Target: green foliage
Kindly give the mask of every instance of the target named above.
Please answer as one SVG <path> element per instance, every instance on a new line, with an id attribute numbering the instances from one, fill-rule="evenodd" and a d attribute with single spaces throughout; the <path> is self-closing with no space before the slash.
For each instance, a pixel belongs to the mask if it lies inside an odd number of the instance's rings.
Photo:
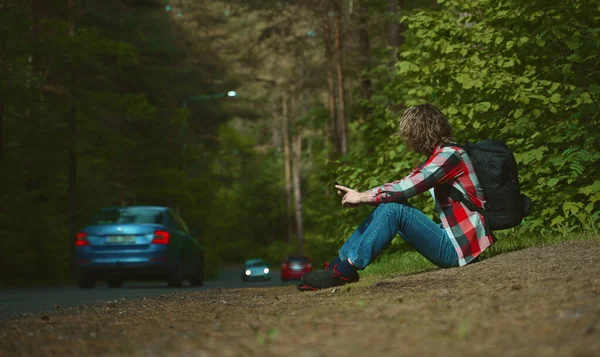
<path id="1" fill-rule="evenodd" d="M 190 56 L 184 49 L 184 32 L 174 27 L 162 9 L 139 7 L 117 1 L 97 7 L 99 2 L 87 2 L 85 8 L 77 8 L 74 32 L 70 34 L 63 3 L 40 8 L 15 6 L 11 0 L 7 9 L 0 7 L 0 98 L 4 111 L 0 122 L 3 138 L 0 159 L 0 237 L 4 247 L 0 250 L 0 268 L 7 272 L 0 283 L 28 280 L 60 279 L 69 278 L 73 240 L 68 231 L 67 189 L 68 181 L 68 149 L 76 142 L 77 172 L 77 227 L 82 228 L 100 207 L 127 204 L 169 205 L 180 212 L 191 228 L 203 228 L 199 239 L 206 248 L 207 276 L 215 275 L 221 260 L 220 251 L 212 244 L 207 227 L 213 222 L 211 207 L 220 183 L 210 170 L 213 160 L 218 160 L 210 144 L 198 139 L 196 132 L 199 126 L 210 136 L 227 116 L 217 101 L 192 106 L 187 110 L 181 108 L 184 96 L 215 91 L 212 75 L 223 74 L 223 66 L 210 51 L 203 51 L 203 57 Z M 72 103 L 75 107 L 77 134 L 72 136 L 68 123 Z M 197 57 L 210 66 L 197 66 Z M 39 20 L 37 28 L 31 22 L 34 17 Z M 155 35 L 144 38 L 144 31 Z"/>
<path id="2" fill-rule="evenodd" d="M 368 99 L 356 89 L 345 107 L 349 118 L 350 152 L 344 157 L 333 157 L 328 137 L 329 113 L 322 103 L 327 96 L 326 63 L 320 26 L 328 11 L 323 2 L 197 2 L 182 0 L 185 16 L 177 17 L 155 2 L 148 6 L 117 0 L 109 2 L 88 1 L 77 11 L 75 32 L 70 36 L 62 2 L 38 10 L 39 27 L 32 26 L 31 7 L 11 6 L 0 11 L 0 98 L 4 106 L 0 180 L 0 236 L 6 249 L 0 250 L 0 265 L 12 279 L 59 278 L 67 276 L 72 241 L 68 234 L 67 189 L 68 148 L 76 138 L 78 165 L 78 226 L 83 226 L 94 211 L 105 205 L 134 204 L 168 205 L 179 210 L 191 228 L 199 228 L 212 275 L 221 260 L 236 261 L 260 256 L 274 263 L 294 250 L 295 241 L 284 242 L 287 220 L 280 124 L 272 114 L 280 113 L 284 90 L 290 95 L 291 135 L 303 134 L 301 193 L 303 200 L 306 251 L 317 265 L 334 256 L 341 244 L 369 212 L 371 208 L 343 209 L 332 186 L 333 180 L 362 191 L 403 177 L 424 158 L 410 151 L 396 135 L 399 116 L 404 107 L 432 101 L 450 117 L 458 142 L 495 138 L 505 140 L 516 153 L 524 190 L 534 201 L 534 213 L 517 229 L 499 233 L 500 238 L 518 248 L 521 236 L 535 236 L 536 240 L 583 230 L 600 230 L 600 141 L 598 137 L 600 92 L 600 9 L 594 0 L 548 1 L 451 0 L 407 3 L 401 21 L 405 29 L 398 59 L 393 59 L 380 19 L 392 20 L 385 0 L 366 0 L 372 57 L 367 71 L 358 67 L 367 54 L 359 54 L 354 34 L 356 14 L 345 13 L 343 38 L 346 87 L 357 88 L 361 79 L 369 79 L 372 90 Z M 240 94 L 235 100 L 224 98 L 194 101 L 181 108 L 186 98 L 224 92 L 233 88 Z M 435 219 L 430 197 L 423 195 L 410 201 Z M 77 116 L 77 135 L 73 139 L 66 119 L 74 102 Z M 390 250 L 405 252 L 410 248 L 396 237 Z"/>
<path id="3" fill-rule="evenodd" d="M 392 78 L 383 63 L 372 71 L 381 85 L 366 105 L 372 108 L 371 117 L 353 122 L 353 142 L 352 151 L 346 161 L 337 164 L 334 172 L 340 179 L 357 188 L 364 189 L 403 177 L 416 162 L 423 159 L 405 151 L 401 142 L 390 136 L 396 129 L 398 114 L 389 110 L 388 102 L 401 103 L 404 107 L 430 101 L 443 110 L 452 122 L 458 142 L 495 138 L 505 140 L 516 155 L 524 190 L 534 201 L 534 214 L 526 219 L 520 231 L 540 233 L 546 235 L 582 230 L 597 231 L 600 227 L 598 179 L 599 174 L 600 144 L 597 133 L 600 126 L 598 82 L 600 78 L 600 29 L 596 28 L 600 18 L 600 9 L 594 1 L 483 1 L 446 0 L 439 9 L 418 10 L 400 19 L 408 26 L 403 49 Z M 417 204 L 431 214 L 429 201 L 416 200 Z M 352 225 L 346 225 L 339 233 L 346 233 Z"/>

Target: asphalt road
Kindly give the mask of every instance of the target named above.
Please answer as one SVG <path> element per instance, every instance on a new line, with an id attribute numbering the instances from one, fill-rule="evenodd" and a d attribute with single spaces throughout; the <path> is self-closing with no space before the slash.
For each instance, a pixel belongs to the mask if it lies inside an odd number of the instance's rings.
<path id="1" fill-rule="evenodd" d="M 208 281 L 201 287 L 191 287 L 187 285 L 182 288 L 168 288 L 166 282 L 125 282 L 121 288 L 110 288 L 102 282 L 98 283 L 94 289 L 81 289 L 74 286 L 43 288 L 14 288 L 0 289 L 0 320 L 16 317 L 26 314 L 41 314 L 50 313 L 60 308 L 74 307 L 84 305 L 90 305 L 123 299 L 146 297 L 175 293 L 179 291 L 192 291 L 212 289 L 218 289 L 275 286 L 297 284 L 293 282 L 282 283 L 280 279 L 280 271 L 271 271 L 271 280 L 265 281 L 242 282 L 240 269 L 232 268 L 222 268 L 217 279 Z"/>

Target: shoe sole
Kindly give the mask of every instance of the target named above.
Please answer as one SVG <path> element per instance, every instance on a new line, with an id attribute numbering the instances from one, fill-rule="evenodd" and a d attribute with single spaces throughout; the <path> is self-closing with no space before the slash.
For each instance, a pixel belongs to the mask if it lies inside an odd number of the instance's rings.
<path id="1" fill-rule="evenodd" d="M 304 292 L 309 291 L 316 291 L 321 289 L 313 287 L 312 287 L 306 284 L 302 283 L 297 286 L 297 290 Z"/>

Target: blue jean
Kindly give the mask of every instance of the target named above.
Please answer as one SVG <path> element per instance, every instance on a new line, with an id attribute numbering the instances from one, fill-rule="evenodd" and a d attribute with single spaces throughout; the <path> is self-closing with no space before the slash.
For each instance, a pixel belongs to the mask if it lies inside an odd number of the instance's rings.
<path id="1" fill-rule="evenodd" d="M 353 265 L 362 270 L 371 263 L 392 240 L 397 233 L 427 259 L 439 267 L 446 268 L 458 266 L 458 256 L 452 242 L 441 225 L 435 223 L 422 212 L 409 204 L 397 203 L 385 203 L 377 206 L 354 232 L 340 249 L 339 254 L 340 259 L 345 260 L 350 259 Z"/>

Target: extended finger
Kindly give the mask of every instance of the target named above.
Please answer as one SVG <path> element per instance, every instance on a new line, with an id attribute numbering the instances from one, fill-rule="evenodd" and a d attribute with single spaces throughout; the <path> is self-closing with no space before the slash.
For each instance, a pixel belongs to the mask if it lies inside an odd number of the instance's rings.
<path id="1" fill-rule="evenodd" d="M 340 185 L 335 185 L 335 189 L 336 188 L 339 190 L 341 190 L 345 192 L 351 191 L 351 189 L 347 187 Z"/>

